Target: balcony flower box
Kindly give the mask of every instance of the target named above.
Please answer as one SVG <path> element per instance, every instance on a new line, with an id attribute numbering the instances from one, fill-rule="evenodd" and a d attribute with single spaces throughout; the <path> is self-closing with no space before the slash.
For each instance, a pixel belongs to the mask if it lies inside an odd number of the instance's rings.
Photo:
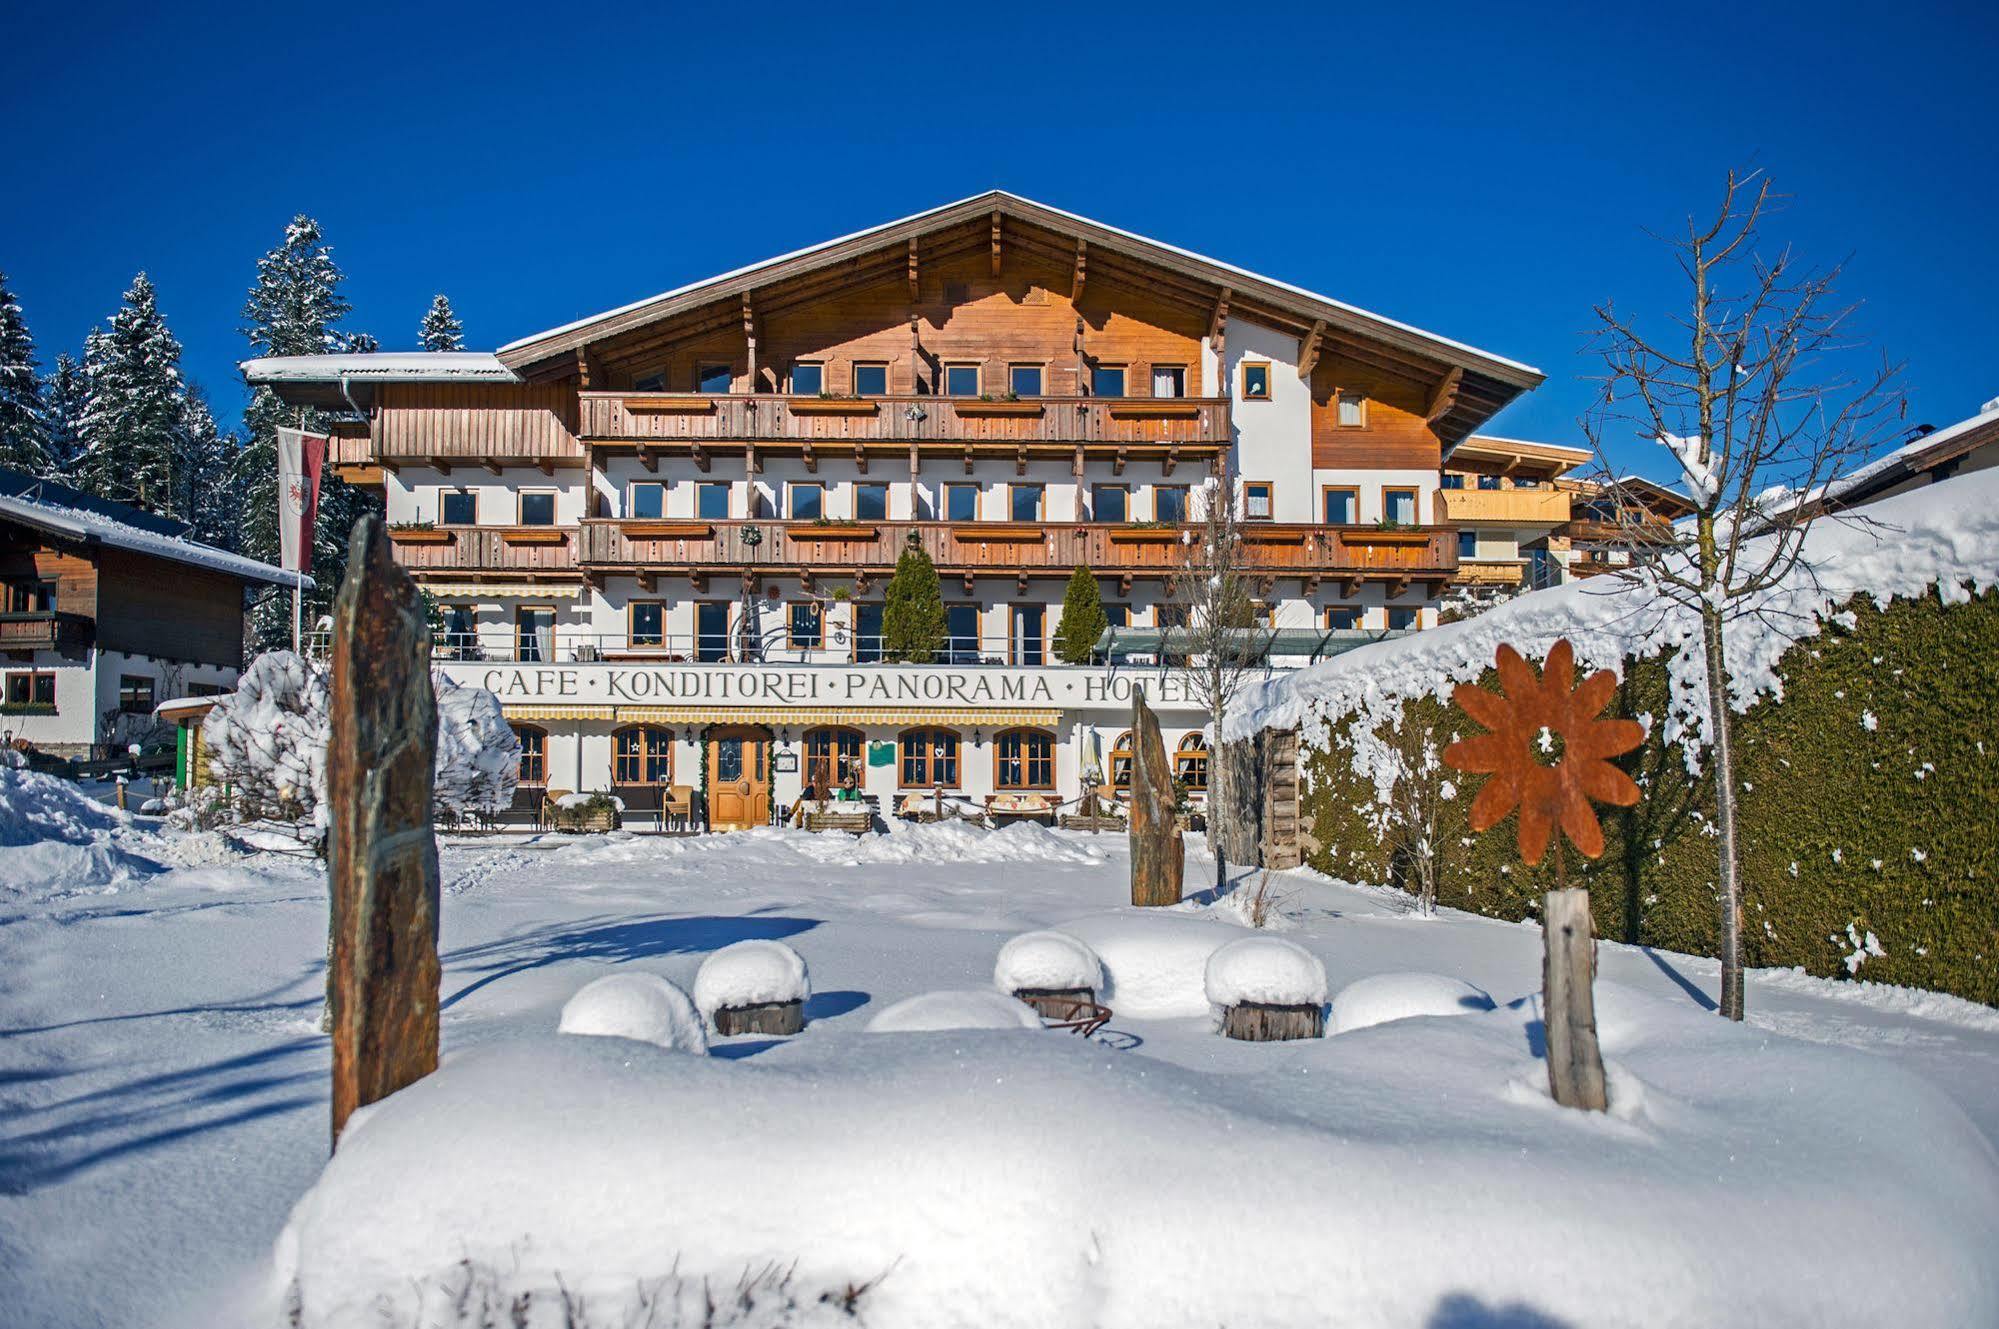
<path id="1" fill-rule="evenodd" d="M 566 543 L 568 536 L 564 530 L 550 527 L 527 527 L 509 529 L 502 532 L 503 543 L 511 546 L 558 545 Z"/>
<path id="2" fill-rule="evenodd" d="M 1302 544 L 1306 538 L 1308 531 L 1297 527 L 1268 527 L 1245 522 L 1238 527 L 1242 540 L 1247 543 L 1258 544 Z"/>
<path id="3" fill-rule="evenodd" d="M 703 521 L 678 521 L 654 519 L 628 519 L 621 523 L 621 530 L 627 538 L 642 539 L 674 538 L 679 539 L 709 539 L 713 534 L 713 524 Z"/>
<path id="4" fill-rule="evenodd" d="M 793 415 L 876 415 L 880 406 L 877 401 L 864 399 L 816 398 L 789 398 L 786 405 Z"/>
<path id="5" fill-rule="evenodd" d="M 1197 418 L 1201 413 L 1201 403 L 1193 400 L 1173 398 L 1156 399 L 1122 399 L 1108 406 L 1109 414 L 1114 418 Z"/>
<path id="6" fill-rule="evenodd" d="M 1116 527 L 1109 532 L 1109 539 L 1114 544 L 1156 544 L 1179 543 L 1182 537 L 1182 530 L 1177 526 Z"/>
<path id="7" fill-rule="evenodd" d="M 648 395 L 636 397 L 627 397 L 622 400 L 623 407 L 627 412 L 638 413 L 713 414 L 717 405 L 711 397 L 691 395 Z"/>
<path id="8" fill-rule="evenodd" d="M 801 542 L 836 541 L 873 541 L 880 536 L 880 528 L 877 524 L 835 521 L 788 525 L 785 529 L 790 540 Z"/>
<path id="9" fill-rule="evenodd" d="M 415 527 L 411 528 L 390 528 L 389 535 L 392 543 L 400 545 L 445 545 L 453 543 L 455 538 L 454 532 L 443 529 Z"/>
<path id="10" fill-rule="evenodd" d="M 1371 528 L 1342 528 L 1339 532 L 1340 543 L 1347 546 L 1372 547 L 1419 547 L 1427 545 L 1432 537 L 1429 531 L 1417 529 Z"/>
<path id="11" fill-rule="evenodd" d="M 955 413 L 961 417 L 1038 417 L 1044 414 L 1043 404 L 1037 401 L 977 400 L 961 400 L 953 402 Z"/>
<path id="12" fill-rule="evenodd" d="M 1030 523 L 977 523 L 952 527 L 953 538 L 961 542 L 1006 543 L 1039 543 L 1046 537 L 1046 529 L 1039 525 Z"/>

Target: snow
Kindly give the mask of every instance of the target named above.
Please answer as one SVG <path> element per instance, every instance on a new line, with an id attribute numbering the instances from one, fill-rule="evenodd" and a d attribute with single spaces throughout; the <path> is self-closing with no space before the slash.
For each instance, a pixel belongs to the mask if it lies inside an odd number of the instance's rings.
<path id="1" fill-rule="evenodd" d="M 621 1038 L 647 1043 L 667 1050 L 699 1055 L 707 1053 L 706 1027 L 687 995 L 671 982 L 653 973 L 634 972 L 611 974 L 585 985 L 563 1006 L 557 1030 L 565 1034 Z"/>
<path id="2" fill-rule="evenodd" d="M 872 1018 L 866 1028 L 869 1033 L 914 1033 L 959 1030 L 982 1030 L 1043 1029 L 1040 1018 L 1032 1008 L 1010 996 L 983 989 L 953 989 L 919 994 L 887 1007 Z"/>
<path id="3" fill-rule="evenodd" d="M 1103 968 L 1097 956 L 1086 944 L 1066 933 L 1050 930 L 1038 930 L 1010 938 L 1001 948 L 994 967 L 994 985 L 999 992 L 1010 995 L 1020 990 L 1053 990 L 1088 989 L 1094 992 L 1103 985 Z"/>
<path id="4" fill-rule="evenodd" d="M 1712 454 L 1706 461 L 1702 459 L 1704 444 L 1700 436 L 1679 436 L 1663 431 L 1658 439 L 1674 456 L 1697 503 L 1704 507 L 1713 503 L 1720 493 L 1722 478 Z"/>
<path id="5" fill-rule="evenodd" d="M 1344 1033 L 1380 1024 L 1417 1017 L 1455 1015 L 1491 1010 L 1495 1004 L 1486 992 L 1460 979 L 1442 974 L 1414 972 L 1396 972 L 1369 976 L 1346 985 L 1331 1000 L 1329 1032 Z"/>
<path id="6" fill-rule="evenodd" d="M 1319 1005 L 1326 1001 L 1327 979 L 1324 965 L 1310 950 L 1283 938 L 1252 935 L 1229 943 L 1212 952 L 1204 969 L 1205 998 L 1213 1007 L 1224 1008 L 1245 1003 L 1294 1006 Z"/>
<path id="7" fill-rule="evenodd" d="M 505 1325 L 513 1295 L 531 1290 L 534 1329 L 564 1320 L 555 1278 L 588 1303 L 577 1324 L 644 1324 L 641 1296 L 717 1301 L 716 1324 L 854 1322 L 819 1293 L 868 1283 L 857 1312 L 876 1329 L 913 1325 L 1989 1324 L 1998 1322 L 1999 1012 L 1928 992 L 1752 970 L 1746 1027 L 1714 1018 L 1715 962 L 1602 942 L 1597 1002 L 1616 1112 L 1588 1117 L 1550 1104 L 1540 1054 L 1538 929 L 1451 912 L 1421 920 L 1400 893 L 1282 872 L 1293 939 L 1324 963 L 1333 992 L 1381 972 L 1451 975 L 1496 996 L 1498 1008 L 1281 1044 L 1235 1043 L 1210 1032 L 1203 985 L 1206 955 L 1251 931 L 1190 910 L 1132 910 L 1123 839 L 1055 832 L 1079 861 L 854 863 L 812 858 L 805 833 L 685 837 L 445 837 L 441 1072 L 359 1115 L 328 1165 L 327 1040 L 319 1031 L 327 904 L 320 864 L 288 835 L 179 834 L 77 806 L 78 832 L 150 865 L 122 882 L 84 875 L 0 894 L 0 1296 L 9 1324 L 283 1325 L 286 1273 L 299 1271 L 301 1324 L 409 1324 L 394 1312 L 429 1296 L 436 1326 L 463 1322 L 437 1298 L 464 1289 Z M 560 1012 L 592 979 L 649 973 L 690 990 L 705 957 L 742 939 L 784 940 L 812 962 L 811 1024 L 797 1038 L 719 1040 L 711 1057 L 679 1055 L 632 1039 L 557 1035 Z M 1101 1035 L 963 1028 L 864 1038 L 870 1020 L 915 995 L 988 986 L 996 953 L 1013 936 L 1052 928 L 1098 948 L 1112 985 L 1168 976 L 1182 1015 L 1147 1016 L 1125 1002 Z M 1190 881 L 1213 870 L 1190 840 Z M 1546 1251 L 1574 1253 L 1551 1278 Z"/>
<path id="8" fill-rule="evenodd" d="M 518 382 L 516 376 L 492 354 L 468 352 L 385 351 L 360 354 L 335 354 L 263 357 L 243 361 L 241 367 L 250 385 L 287 382 L 336 382 L 343 378 L 355 380 L 472 381 Z"/>
<path id="9" fill-rule="evenodd" d="M 1098 999 L 1112 1005 L 1118 1014 L 1141 1018 L 1206 1017 L 1210 1009 L 1205 989 L 1206 964 L 1214 951 L 1243 935 L 1241 929 L 1179 911 L 1154 911 L 1128 911 L 1078 918 L 1066 924 L 1064 930 L 1091 946 L 1102 962 L 1107 982 Z"/>
<path id="10" fill-rule="evenodd" d="M 276 567 L 188 539 L 151 530 L 96 512 L 37 499 L 32 488 L 19 494 L 0 494 L 0 516 L 78 540 L 98 543 L 225 574 L 253 583 L 292 586 L 298 577 Z M 309 576 L 302 583 L 309 588 L 314 584 Z"/>
<path id="11" fill-rule="evenodd" d="M 780 941 L 752 938 L 720 948 L 703 963 L 694 984 L 694 1000 L 702 1016 L 711 1020 L 719 1009 L 806 1000 L 811 992 L 806 961 L 794 950 Z"/>

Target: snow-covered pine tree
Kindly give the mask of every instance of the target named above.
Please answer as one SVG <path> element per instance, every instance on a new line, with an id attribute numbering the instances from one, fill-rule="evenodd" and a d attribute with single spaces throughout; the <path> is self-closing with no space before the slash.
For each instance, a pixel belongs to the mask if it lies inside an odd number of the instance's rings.
<path id="1" fill-rule="evenodd" d="M 6 275 L 0 272 L 0 465 L 40 477 L 48 477 L 51 467 L 45 420 L 33 343 L 18 302 L 7 283 Z"/>
<path id="2" fill-rule="evenodd" d="M 342 278 L 316 221 L 300 213 L 286 227 L 283 241 L 259 260 L 256 280 L 242 309 L 243 333 L 258 356 L 312 355 L 353 349 L 334 326 L 351 308 L 339 291 Z M 328 420 L 323 412 L 287 406 L 267 388 L 256 389 L 244 414 L 245 442 L 236 459 L 235 484 L 241 500 L 240 547 L 243 553 L 275 564 L 279 561 L 276 432 L 281 426 L 323 430 Z M 309 598 L 308 622 L 324 610 L 344 570 L 346 538 L 360 497 L 330 475 L 323 485 L 314 546 L 314 575 L 320 589 Z M 291 624 L 288 597 L 268 596 L 252 612 L 253 650 L 289 641 Z"/>
<path id="3" fill-rule="evenodd" d="M 187 398 L 185 431 L 187 446 L 179 508 L 175 515 L 190 524 L 192 538 L 226 549 L 235 549 L 241 506 L 235 493 L 237 438 L 219 431 L 203 391 L 191 387 Z"/>
<path id="4" fill-rule="evenodd" d="M 179 517 L 173 506 L 186 453 L 186 398 L 180 367 L 181 347 L 168 328 L 158 306 L 156 289 L 143 272 L 128 289 L 108 331 L 92 334 L 88 364 L 88 392 L 81 424 L 83 451 L 78 470 L 82 487 L 102 497 Z"/>
<path id="5" fill-rule="evenodd" d="M 355 332 L 344 335 L 344 352 L 351 354 L 372 354 L 380 351 L 382 345 L 377 337 L 365 332 Z"/>
<path id="6" fill-rule="evenodd" d="M 422 350 L 430 352 L 454 352 L 463 349 L 463 325 L 456 316 L 446 295 L 440 293 L 435 296 L 420 325 L 420 343 Z"/>
<path id="7" fill-rule="evenodd" d="M 76 469 L 82 454 L 81 422 L 87 403 L 87 378 L 84 365 L 66 352 L 59 353 L 52 370 L 41 382 L 41 404 L 46 445 L 50 460 L 47 476 L 61 483 L 75 485 Z"/>

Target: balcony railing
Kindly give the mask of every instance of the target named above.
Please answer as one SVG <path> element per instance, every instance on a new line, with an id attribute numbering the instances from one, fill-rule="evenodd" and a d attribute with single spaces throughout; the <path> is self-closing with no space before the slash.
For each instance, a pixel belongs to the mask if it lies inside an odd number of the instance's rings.
<path id="1" fill-rule="evenodd" d="M 80 653 L 88 648 L 94 636 L 94 620 L 88 616 L 58 611 L 0 613 L 0 650 L 54 650 L 69 654 Z"/>
<path id="2" fill-rule="evenodd" d="M 574 527 L 546 526 L 514 527 L 448 526 L 392 529 L 390 533 L 398 563 L 415 572 L 465 572 L 498 573 L 528 576 L 576 576 L 578 535 Z"/>
<path id="3" fill-rule="evenodd" d="M 727 446 L 754 443 L 825 444 L 940 444 L 1007 447 L 1123 446 L 1145 448 L 1219 449 L 1230 441 L 1229 400 L 1212 398 L 1041 398 L 998 400 L 935 396 L 890 396 L 843 399 L 740 394 L 714 395 L 654 393 L 582 392 L 579 437 L 594 444 Z"/>
<path id="4" fill-rule="evenodd" d="M 1453 523 L 1558 524 L 1570 519 L 1570 497 L 1567 491 L 1549 487 L 1541 488 L 1439 490 L 1444 518 Z"/>

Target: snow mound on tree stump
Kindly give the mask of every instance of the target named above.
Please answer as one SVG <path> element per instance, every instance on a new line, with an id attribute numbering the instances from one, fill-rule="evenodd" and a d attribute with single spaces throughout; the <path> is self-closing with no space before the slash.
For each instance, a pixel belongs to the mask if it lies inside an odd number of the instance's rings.
<path id="1" fill-rule="evenodd" d="M 621 973 L 599 978 L 579 989 L 562 1008 L 558 1029 L 565 1034 L 624 1038 L 647 1043 L 673 1051 L 704 1055 L 708 1049 L 704 1023 L 686 994 L 667 979 L 648 973 Z"/>
<path id="2" fill-rule="evenodd" d="M 1078 939 L 1060 931 L 1044 930 L 1014 936 L 1002 946 L 995 965 L 994 980 L 997 990 L 1007 994 L 1026 989 L 1061 990 L 1086 988 L 1095 991 L 1102 986 L 1102 966 L 1095 952 Z"/>
<path id="3" fill-rule="evenodd" d="M 1205 995 L 1211 1006 L 1226 1007 L 1246 1003 L 1292 1006 L 1318 1006 L 1326 1000 L 1327 980 L 1323 963 L 1316 956 L 1295 943 L 1274 937 L 1250 936 L 1221 947 L 1208 956 L 1204 974 Z"/>
<path id="4" fill-rule="evenodd" d="M 922 993 L 887 1007 L 872 1018 L 866 1028 L 869 1033 L 900 1033 L 971 1029 L 1042 1029 L 1040 1018 L 1032 1008 L 1014 998 L 981 988 Z"/>
<path id="5" fill-rule="evenodd" d="M 1339 1033 L 1403 1019 L 1426 1016 L 1458 1015 L 1493 1009 L 1494 1002 L 1486 992 L 1455 977 L 1425 972 L 1399 972 L 1374 975 L 1348 984 L 1335 995 L 1331 1004 L 1330 1032 Z"/>
<path id="6" fill-rule="evenodd" d="M 1243 934 L 1242 929 L 1181 912 L 1146 910 L 1094 915 L 1066 922 L 1063 929 L 1092 948 L 1101 961 L 1108 985 L 1098 994 L 1122 1015 L 1137 1018 L 1169 1018 L 1206 1016 L 1210 1010 L 1204 987 L 1205 966 L 1211 953 Z"/>
<path id="7" fill-rule="evenodd" d="M 711 1021 L 717 1009 L 806 1000 L 810 991 L 807 965 L 802 956 L 781 941 L 750 939 L 728 945 L 710 955 L 701 965 L 694 984 L 694 1001 L 702 1016 Z"/>

